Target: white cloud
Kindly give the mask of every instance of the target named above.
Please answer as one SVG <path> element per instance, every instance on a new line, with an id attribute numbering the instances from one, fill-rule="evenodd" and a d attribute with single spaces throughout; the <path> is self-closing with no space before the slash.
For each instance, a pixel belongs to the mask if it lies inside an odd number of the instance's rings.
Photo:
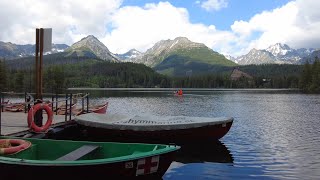
<path id="1" fill-rule="evenodd" d="M 53 28 L 53 43 L 72 43 L 79 38 L 78 35 L 82 35 L 93 34 L 100 37 L 105 35 L 105 25 L 108 23 L 113 12 L 118 9 L 122 2 L 121 0 L 111 0 L 95 1 L 93 2 L 85 0 L 48 0 L 44 1 L 38 0 L 21 0 L 17 1 L 7 0 L 1 0 L 0 5 L 1 9 L 0 14 L 0 27 L 1 31 L 0 36 L 0 40 L 23 44 L 28 43 L 33 43 L 35 40 L 35 28 L 40 27 L 49 27 Z"/>
<path id="2" fill-rule="evenodd" d="M 148 4 L 143 7 L 123 7 L 116 13 L 114 15 L 112 19 L 114 29 L 102 40 L 108 47 L 111 51 L 123 53 L 127 51 L 131 48 L 136 48 L 141 51 L 144 51 L 152 46 L 157 42 L 164 39 L 174 39 L 175 37 L 182 36 L 187 37 L 191 40 L 197 42 L 201 42 L 212 48 L 220 46 L 227 46 L 225 39 L 234 38 L 230 32 L 216 30 L 214 26 L 208 26 L 201 24 L 192 24 L 189 20 L 189 15 L 187 10 L 183 8 L 177 8 L 167 2 L 161 2 L 157 4 Z"/>
<path id="3" fill-rule="evenodd" d="M 201 7 L 208 11 L 217 11 L 223 8 L 226 8 L 228 6 L 228 2 L 225 0 L 208 0 L 206 1 L 205 1 L 201 3 Z"/>
<path id="4" fill-rule="evenodd" d="M 221 30 L 213 25 L 197 24 L 190 22 L 188 9 L 175 7 L 170 2 L 163 2 L 146 4 L 144 7 L 130 6 L 121 7 L 122 1 L 118 0 L 89 1 L 85 0 L 66 0 L 62 1 L 50 0 L 45 1 L 33 0 L 22 0 L 17 3 L 11 0 L 0 0 L 0 7 L 6 7 L 1 9 L 0 14 L 0 40 L 21 44 L 34 43 L 35 27 L 53 27 L 53 42 L 71 44 L 87 35 L 92 34 L 99 38 L 113 53 L 123 53 L 133 48 L 144 51 L 151 47 L 158 41 L 165 39 L 173 39 L 179 36 L 184 36 L 195 42 L 203 43 L 214 50 L 218 52 L 235 56 L 241 55 L 246 53 L 252 48 L 265 48 L 278 42 L 285 43 L 294 48 L 307 47 L 320 48 L 320 40 L 320 1 L 308 0 L 300 0 L 292 1 L 281 7 L 254 15 L 250 20 L 246 21 L 240 19 L 234 22 L 230 30 Z M 225 1 L 215 1 L 220 3 Z"/>
<path id="5" fill-rule="evenodd" d="M 270 11 L 265 11 L 252 17 L 249 21 L 235 21 L 231 28 L 234 33 L 236 33 L 239 38 L 245 39 L 244 43 L 246 43 L 247 47 L 243 53 L 250 50 L 252 48 L 264 49 L 271 45 L 279 42 L 281 43 L 285 43 L 294 48 L 311 47 L 320 47 L 320 11 L 318 11 L 320 5 L 320 1 L 306 0 L 297 0 L 288 3 L 283 6 Z M 250 37 L 255 33 L 261 34 L 259 36 L 254 38 Z"/>

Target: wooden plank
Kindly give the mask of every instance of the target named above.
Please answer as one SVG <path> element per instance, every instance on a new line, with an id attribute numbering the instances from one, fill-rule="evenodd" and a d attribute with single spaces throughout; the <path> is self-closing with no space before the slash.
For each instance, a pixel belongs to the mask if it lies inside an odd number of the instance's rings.
<path id="1" fill-rule="evenodd" d="M 27 113 L 19 112 L 1 112 L 1 131 L 2 135 L 7 135 L 17 133 L 28 130 L 27 117 L 28 114 Z M 54 115 L 53 120 L 53 124 L 62 123 L 60 122 L 65 122 L 64 115 Z M 47 115 L 45 114 L 42 116 L 44 117 L 43 121 L 44 123 L 47 119 Z"/>
<path id="2" fill-rule="evenodd" d="M 99 147 L 100 146 L 87 145 L 83 145 L 83 146 L 57 159 L 55 160 L 58 161 L 73 161 L 77 160 L 86 155 L 98 149 Z"/>

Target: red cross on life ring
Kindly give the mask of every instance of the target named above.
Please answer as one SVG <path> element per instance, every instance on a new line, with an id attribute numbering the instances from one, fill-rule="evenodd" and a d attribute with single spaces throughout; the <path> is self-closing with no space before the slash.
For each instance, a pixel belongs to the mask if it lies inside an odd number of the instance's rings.
<path id="1" fill-rule="evenodd" d="M 53 113 L 50 107 L 46 104 L 45 104 L 40 103 L 35 105 L 29 110 L 28 115 L 28 125 L 33 131 L 38 132 L 43 132 L 47 130 L 50 126 L 52 124 L 53 118 Z M 47 120 L 45 124 L 46 125 L 40 126 L 42 127 L 37 126 L 33 120 L 35 118 L 33 118 L 38 110 L 45 110 L 47 114 L 48 119 Z"/>

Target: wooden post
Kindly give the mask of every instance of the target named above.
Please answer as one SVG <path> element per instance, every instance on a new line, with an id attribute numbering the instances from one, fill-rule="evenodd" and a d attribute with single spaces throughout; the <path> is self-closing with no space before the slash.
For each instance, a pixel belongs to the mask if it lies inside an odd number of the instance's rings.
<path id="1" fill-rule="evenodd" d="M 43 57 L 44 35 L 44 29 L 42 28 L 40 28 L 40 61 L 39 70 L 40 70 L 39 75 L 40 79 L 39 77 L 40 84 L 39 82 L 39 99 L 43 99 L 42 95 L 43 93 Z"/>
<path id="2" fill-rule="evenodd" d="M 36 74 L 36 99 L 35 104 L 42 103 L 41 101 L 42 99 L 42 71 L 43 47 L 43 28 L 38 29 L 37 27 L 36 32 L 36 70 L 35 68 Z M 42 111 L 38 111 L 35 115 L 35 124 L 38 126 L 42 126 L 43 124 L 43 118 Z M 40 59 L 38 55 L 38 54 L 40 53 Z"/>
<path id="3" fill-rule="evenodd" d="M 39 30 L 37 27 L 36 32 L 36 46 L 35 61 L 36 61 L 35 64 L 35 75 L 36 73 L 35 80 L 35 87 L 36 91 L 34 92 L 36 92 L 35 99 L 38 99 L 39 97 L 39 87 L 38 89 L 39 85 Z"/>

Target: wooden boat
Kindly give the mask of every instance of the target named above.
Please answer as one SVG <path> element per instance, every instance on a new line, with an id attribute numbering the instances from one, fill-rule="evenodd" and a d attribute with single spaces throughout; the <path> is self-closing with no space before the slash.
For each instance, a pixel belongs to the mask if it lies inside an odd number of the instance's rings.
<path id="1" fill-rule="evenodd" d="M 90 107 L 89 110 L 91 112 L 102 114 L 106 114 L 107 109 L 108 105 L 108 102 L 107 102 L 104 104 Z"/>
<path id="2" fill-rule="evenodd" d="M 92 113 L 105 114 L 106 114 L 108 105 L 108 102 L 105 103 L 105 104 L 93 106 L 89 107 L 89 111 L 87 113 L 86 110 L 82 109 L 83 108 L 73 110 L 72 113 L 77 116 L 83 114 L 90 113 L 94 112 Z"/>
<path id="3" fill-rule="evenodd" d="M 64 105 L 61 105 L 56 108 L 56 110 L 55 110 L 57 115 L 65 115 L 66 113 L 69 114 L 70 110 L 70 105 L 68 104 L 66 109 L 66 107 L 65 103 Z M 71 111 L 73 111 L 71 112 L 76 111 L 76 105 L 75 103 L 71 105 Z"/>
<path id="4" fill-rule="evenodd" d="M 9 104 L 9 100 L 1 102 L 1 105 L 5 105 Z"/>
<path id="5" fill-rule="evenodd" d="M 174 143 L 178 144 L 194 142 L 201 140 L 217 140 L 223 137 L 229 130 L 233 122 L 233 118 L 229 117 L 210 118 L 206 117 L 169 116 L 148 116 L 144 115 L 140 116 L 130 116 L 119 114 L 102 114 L 88 113 L 90 114 L 85 114 L 75 117 L 75 120 L 86 133 L 91 138 L 95 140 L 114 140 L 118 141 L 135 142 L 162 143 Z"/>
<path id="6" fill-rule="evenodd" d="M 20 112 L 24 111 L 25 107 L 26 106 L 22 103 L 15 103 L 11 104 L 6 104 L 4 109 L 5 111 L 14 112 Z"/>
<path id="7" fill-rule="evenodd" d="M 104 178 L 111 179 L 120 177 L 125 179 L 130 178 L 143 177 L 152 178 L 161 178 L 168 168 L 173 160 L 175 153 L 180 147 L 171 145 L 126 143 L 100 142 L 75 141 L 59 140 L 37 139 L 26 138 L 24 139 L 8 139 L 8 137 L 0 137 L 2 144 L 11 143 L 11 147 L 4 148 L 5 145 L 0 146 L 0 161 L 1 179 L 65 179 L 69 178 L 72 179 L 76 178 L 83 179 L 99 179 Z M 9 148 L 13 154 L 8 153 Z M 12 151 L 15 147 L 15 153 Z"/>

